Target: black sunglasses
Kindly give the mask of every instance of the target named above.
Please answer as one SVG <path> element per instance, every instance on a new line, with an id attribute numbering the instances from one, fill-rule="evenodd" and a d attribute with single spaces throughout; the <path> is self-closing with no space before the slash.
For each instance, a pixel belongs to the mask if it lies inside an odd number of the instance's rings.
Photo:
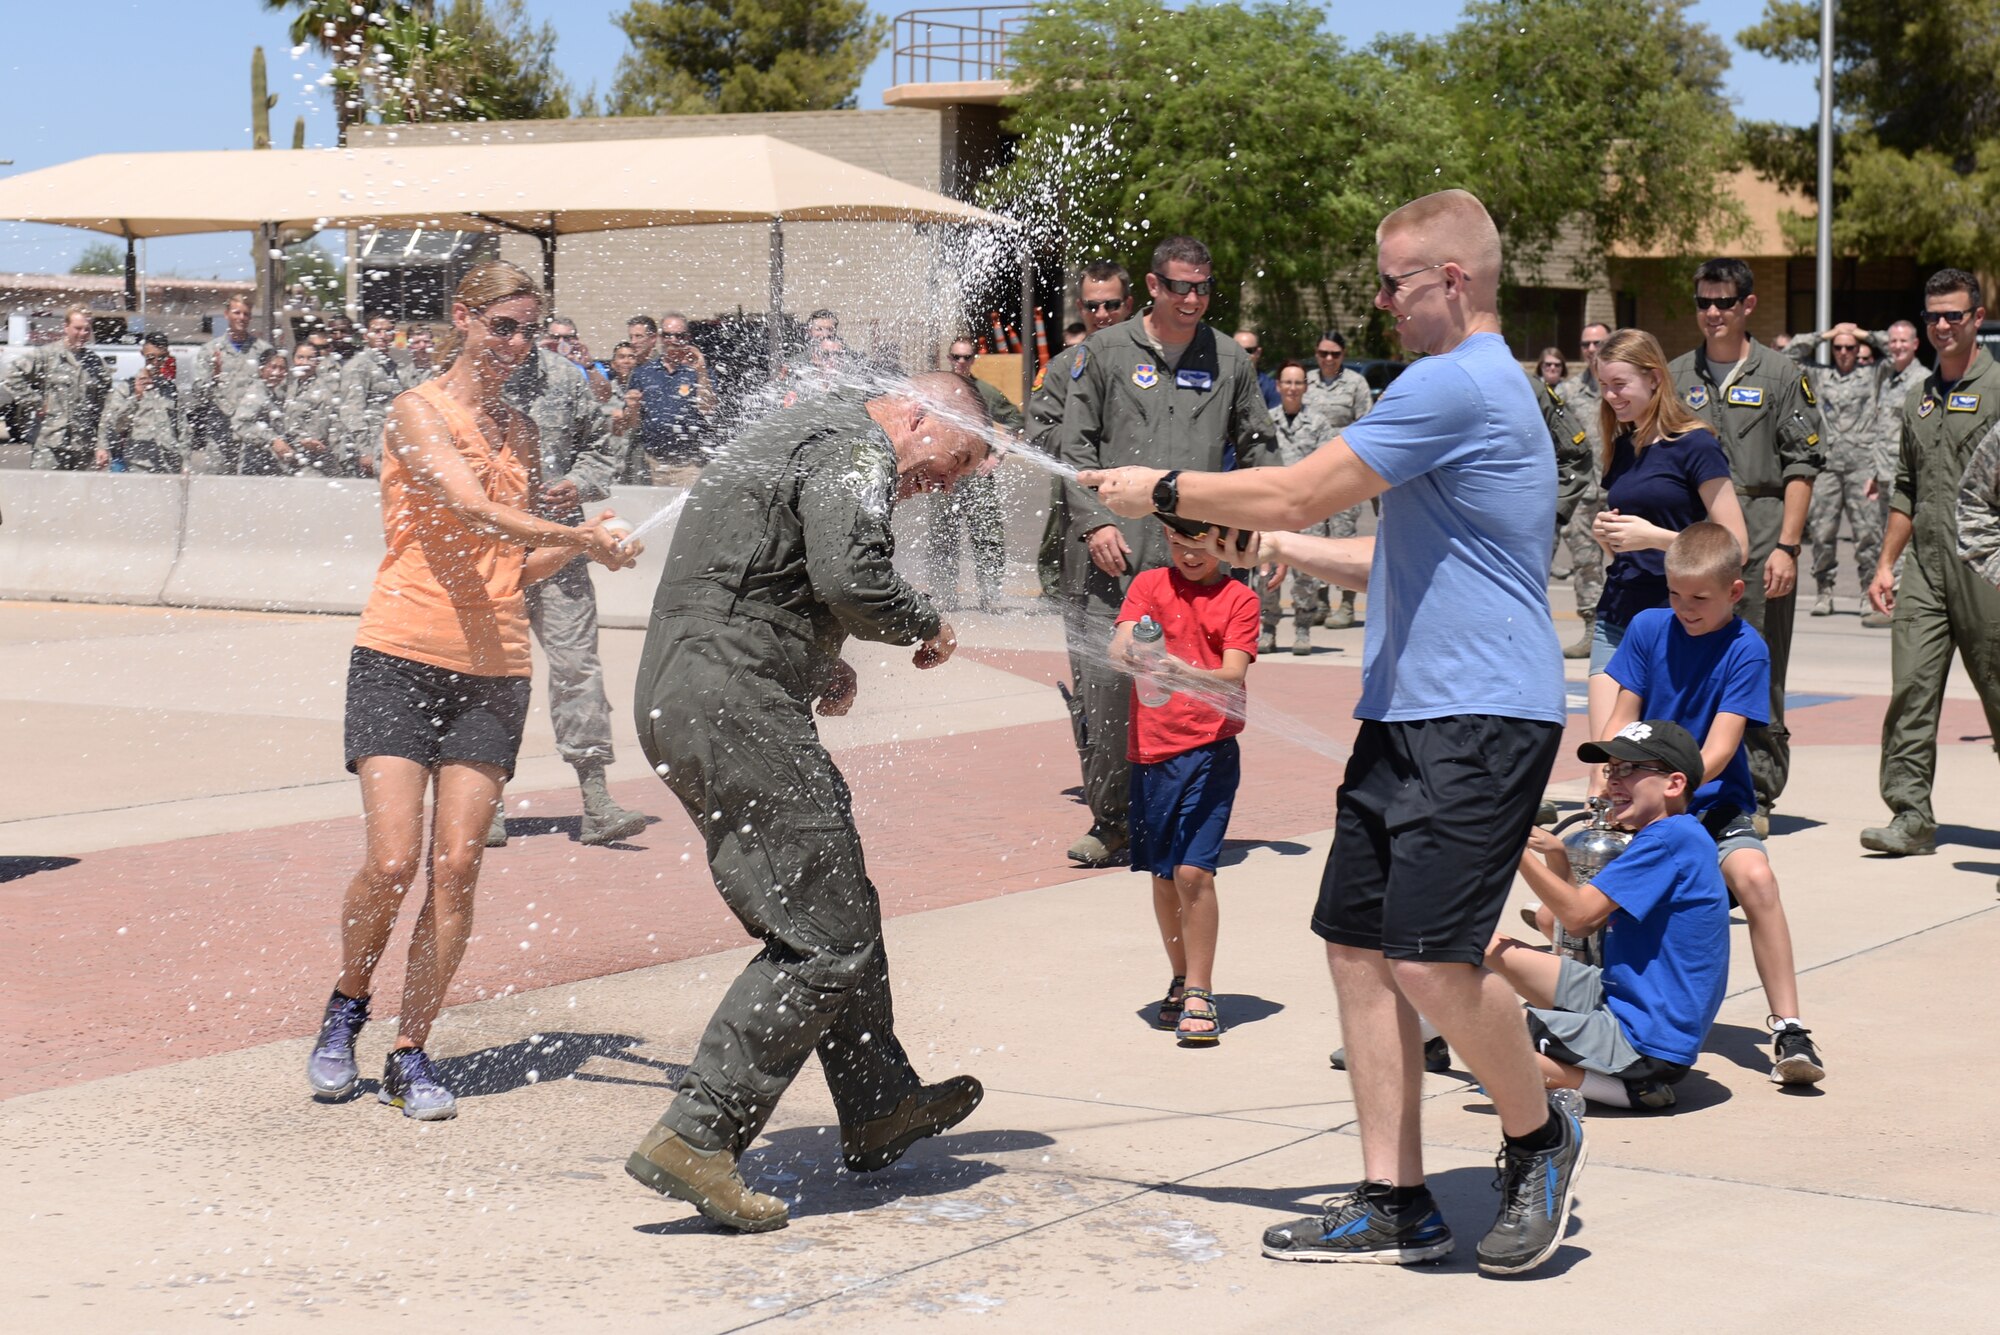
<path id="1" fill-rule="evenodd" d="M 1315 356 L 1323 358 L 1338 358 L 1344 356 L 1344 349 L 1336 348 L 1328 349 L 1316 349 Z"/>
<path id="2" fill-rule="evenodd" d="M 954 362 L 970 362 L 976 359 L 977 353 L 972 353 L 964 354 L 948 353 L 948 360 Z"/>
<path id="3" fill-rule="evenodd" d="M 1097 301 L 1085 301 L 1081 303 L 1085 310 L 1093 313 L 1102 310 L 1114 310 L 1121 309 L 1125 304 L 1126 298 L 1122 298 Z"/>
<path id="4" fill-rule="evenodd" d="M 1722 310 L 1730 310 L 1737 306 L 1743 298 L 1739 296 L 1721 297 L 1707 297 L 1695 296 L 1694 301 L 1697 311 L 1705 311 L 1713 309 Z"/>
<path id="5" fill-rule="evenodd" d="M 1193 295 L 1208 296 L 1213 292 L 1215 279 L 1211 278 L 1200 280 L 1187 280 L 1173 279 L 1156 271 L 1152 274 L 1172 295 Z"/>
<path id="6" fill-rule="evenodd" d="M 1958 310 L 1922 311 L 1921 316 L 1925 324 L 1930 325 L 1941 323 L 1956 325 L 1968 318 L 1973 313 L 1969 310 Z"/>
<path id="7" fill-rule="evenodd" d="M 483 313 L 475 312 L 493 336 L 504 341 L 523 333 L 532 342 L 542 335 L 544 327 L 540 322 L 518 320 L 513 317 L 486 317 Z"/>

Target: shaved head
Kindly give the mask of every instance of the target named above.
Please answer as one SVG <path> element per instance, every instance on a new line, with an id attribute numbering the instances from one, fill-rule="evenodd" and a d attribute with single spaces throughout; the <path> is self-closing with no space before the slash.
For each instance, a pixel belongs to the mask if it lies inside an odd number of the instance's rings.
<path id="1" fill-rule="evenodd" d="M 1424 196 L 1403 205 L 1386 216 L 1377 228 L 1378 245 L 1393 234 L 1416 248 L 1426 263 L 1457 262 L 1482 293 L 1496 294 L 1502 255 L 1499 233 L 1484 205 L 1472 193 L 1454 188 Z"/>

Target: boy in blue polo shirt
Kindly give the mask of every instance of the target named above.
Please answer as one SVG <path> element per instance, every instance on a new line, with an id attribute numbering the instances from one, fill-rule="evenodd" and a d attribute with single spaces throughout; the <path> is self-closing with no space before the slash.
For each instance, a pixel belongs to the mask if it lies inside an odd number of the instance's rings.
<path id="1" fill-rule="evenodd" d="M 1713 841 L 1686 807 L 1704 769 L 1703 753 L 1687 730 L 1666 719 L 1632 721 L 1612 737 L 1578 747 L 1579 759 L 1607 765 L 1607 791 L 1616 821 L 1637 831 L 1624 851 L 1585 885 L 1573 885 L 1566 849 L 1549 830 L 1535 829 L 1519 863 L 1522 876 L 1569 931 L 1580 936 L 1604 928 L 1603 966 L 1596 967 L 1495 934 L 1485 962 L 1526 1000 L 1528 1027 L 1547 1086 L 1579 1090 L 1586 1099 L 1615 1107 L 1666 1110 L 1676 1103 L 1672 1086 L 1689 1071 L 1725 996 L 1729 950 L 1727 894 L 1713 856 Z"/>
<path id="2" fill-rule="evenodd" d="M 1770 656 L 1758 632 L 1735 614 L 1744 589 L 1736 540 L 1720 525 L 1702 521 L 1680 531 L 1665 555 L 1670 608 L 1644 610 L 1633 618 L 1606 671 L 1621 688 L 1606 728 L 1608 735 L 1641 718 L 1673 719 L 1697 738 L 1706 772 L 1688 807 L 1714 838 L 1724 882 L 1745 913 L 1753 956 L 1766 994 L 1774 1037 L 1772 1082 L 1788 1085 L 1814 1084 L 1825 1077 L 1823 1062 L 1799 1016 L 1798 990 L 1788 923 L 1765 847 L 1752 825 L 1757 802 L 1743 736 L 1748 728 L 1768 723 Z"/>

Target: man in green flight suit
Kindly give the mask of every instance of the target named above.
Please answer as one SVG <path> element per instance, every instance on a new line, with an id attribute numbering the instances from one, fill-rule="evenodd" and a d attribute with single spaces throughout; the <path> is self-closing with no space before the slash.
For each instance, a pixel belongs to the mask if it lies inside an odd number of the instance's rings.
<path id="1" fill-rule="evenodd" d="M 72 471 L 89 470 L 95 463 L 103 411 L 112 386 L 112 369 L 90 347 L 92 324 L 88 308 L 71 305 L 66 314 L 62 340 L 33 347 L 10 363 L 0 381 L 0 405 L 19 401 L 33 407 L 24 420 L 36 423 L 31 460 L 33 468 Z"/>
<path id="2" fill-rule="evenodd" d="M 1891 615 L 1892 691 L 1884 718 L 1880 770 L 1880 793 L 1893 814 L 1889 826 L 1863 830 L 1863 848 L 1898 856 L 1934 853 L 1936 824 L 1932 803 L 1938 728 L 1946 680 L 1955 649 L 1980 697 L 1990 734 L 2000 739 L 2000 592 L 1960 558 L 1960 495 L 1974 453 L 2000 420 L 2000 372 L 1976 338 L 1985 315 L 1978 281 L 1964 270 L 1943 269 L 1926 281 L 1924 322 L 1939 361 L 1902 407 L 1900 456 L 1884 543 L 1867 596 L 1879 611 Z M 1895 565 L 1907 546 L 1910 553 L 1898 585 Z"/>
<path id="3" fill-rule="evenodd" d="M 1038 562 L 1052 572 L 1043 574 L 1045 589 L 1051 587 L 1065 609 L 1081 608 L 1086 572 L 1090 566 L 1088 550 L 1069 533 L 1068 488 L 1062 477 L 1051 477 L 1050 513 Z M 1041 453 L 1055 458 L 1074 365 L 1083 352 L 1081 343 L 1060 350 L 1036 377 L 1028 405 L 1029 445 Z M 1084 264 L 1078 285 L 1086 336 L 1121 323 L 1132 313 L 1131 286 L 1128 271 L 1113 260 L 1099 258 Z M 1070 665 L 1070 682 L 1061 690 L 1069 715 L 1086 785 L 1089 773 L 1087 731 L 1082 697 L 1085 660 L 1079 653 L 1082 629 L 1074 616 L 1065 616 L 1065 633 Z"/>
<path id="4" fill-rule="evenodd" d="M 1670 365 L 1673 384 L 1688 406 L 1714 429 L 1729 460 L 1734 488 L 1744 515 L 1750 546 L 1744 571 L 1746 591 L 1738 612 L 1766 641 L 1771 661 L 1770 724 L 1749 730 L 1745 737 L 1759 808 L 1754 818 L 1762 834 L 1770 811 L 1785 788 L 1789 767 L 1789 733 L 1784 721 L 1785 684 L 1793 636 L 1798 562 L 1816 476 L 1823 464 L 1820 415 L 1810 384 L 1796 363 L 1748 335 L 1748 321 L 1757 304 L 1751 267 L 1741 259 L 1719 258 L 1701 263 L 1695 274 L 1695 305 L 1705 342 Z"/>
<path id="5" fill-rule="evenodd" d="M 774 1230 L 788 1222 L 784 1201 L 746 1188 L 737 1165 L 808 1056 L 817 1051 L 839 1115 L 845 1164 L 855 1172 L 886 1168 L 917 1140 L 950 1128 L 973 1110 L 983 1091 L 968 1075 L 924 1086 L 895 1036 L 879 900 L 866 871 L 847 785 L 819 740 L 812 714 L 843 715 L 856 695 L 856 673 L 839 655 L 846 638 L 917 645 L 916 666 L 934 668 L 952 656 L 956 638 L 930 601 L 895 572 L 891 512 L 899 498 L 942 489 L 989 466 L 984 403 L 967 378 L 935 371 L 883 392 L 841 388 L 769 414 L 708 465 L 690 492 L 669 548 L 636 680 L 636 726 L 646 755 L 700 829 L 718 892 L 764 948 L 741 972 L 711 1019 L 670 1107 L 629 1158 L 626 1171 L 651 1189 L 689 1201 L 707 1217 L 738 1231 Z"/>
<path id="6" fill-rule="evenodd" d="M 1234 464 L 1245 467 L 1276 461 L 1272 428 L 1253 364 L 1235 340 L 1202 322 L 1215 283 L 1209 250 L 1196 239 L 1176 235 L 1156 246 L 1145 282 L 1153 302 L 1134 319 L 1091 335 L 1069 367 L 1071 381 L 1057 444 L 1061 461 L 1083 469 L 1108 469 L 1128 465 L 1216 472 Z M 1158 521 L 1116 517 L 1089 490 L 1070 484 L 1067 491 L 1070 540 L 1084 543 L 1090 558 L 1081 599 L 1070 607 L 1086 650 L 1083 681 L 1088 753 L 1085 792 L 1094 824 L 1067 852 L 1084 866 L 1112 865 L 1127 844 L 1127 727 L 1130 682 L 1104 657 L 1126 589 L 1136 573 L 1168 563 L 1168 545 Z"/>

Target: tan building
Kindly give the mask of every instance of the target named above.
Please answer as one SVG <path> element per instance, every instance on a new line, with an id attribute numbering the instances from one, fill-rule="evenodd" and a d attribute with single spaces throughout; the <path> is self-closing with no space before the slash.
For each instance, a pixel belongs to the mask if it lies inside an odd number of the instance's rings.
<path id="1" fill-rule="evenodd" d="M 893 350 L 905 365 L 930 364 L 940 340 L 991 297 L 988 288 L 1018 291 L 1018 261 L 1005 237 L 979 231 L 886 223 L 794 223 L 784 228 L 784 289 L 787 314 L 800 322 L 814 309 L 830 308 L 841 316 L 843 337 L 856 352 Z M 729 135 L 768 135 L 918 187 L 966 198 L 991 161 L 998 113 L 894 107 L 886 110 L 659 117 L 368 127 L 361 143 L 421 145 L 462 142 L 557 142 Z M 770 235 L 765 225 L 707 225 L 571 235 L 559 241 L 554 309 L 575 320 L 592 352 L 604 356 L 623 335 L 629 316 L 675 310 L 695 320 L 761 314 L 768 303 Z M 497 254 L 540 272 L 540 244 L 531 237 L 507 235 L 497 239 Z M 404 310 L 404 318 L 437 318 L 443 311 Z"/>
<path id="2" fill-rule="evenodd" d="M 251 297 L 254 285 L 248 281 L 147 277 L 140 282 L 140 310 L 126 310 L 125 279 L 116 275 L 0 274 L 0 316 L 27 318 L 29 342 L 58 334 L 67 308 L 77 303 L 91 308 L 97 341 L 120 341 L 127 333 L 143 329 L 165 330 L 176 342 L 192 341 L 220 327 L 224 308 L 231 297 Z"/>

